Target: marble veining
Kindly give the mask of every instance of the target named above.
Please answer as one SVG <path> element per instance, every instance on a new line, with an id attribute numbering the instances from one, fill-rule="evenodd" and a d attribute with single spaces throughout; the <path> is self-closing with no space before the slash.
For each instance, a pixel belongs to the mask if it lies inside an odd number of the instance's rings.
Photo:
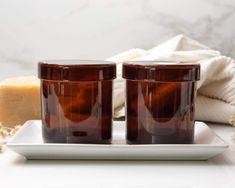
<path id="1" fill-rule="evenodd" d="M 235 1 L 231 0 L 166 0 L 101 0 L 97 1 L 81 0 L 51 0 L 31 1 L 23 0 L 19 1 L 9 0 L 0 0 L 0 71 L 1 69 L 0 79 L 12 76 L 37 74 L 36 65 L 39 60 L 48 59 L 66 58 L 71 59 L 77 58 L 84 59 L 104 59 L 125 50 L 137 47 L 145 49 L 151 48 L 177 34 L 184 34 L 220 51 L 225 55 L 235 57 L 235 32 L 234 28 L 235 18 Z"/>

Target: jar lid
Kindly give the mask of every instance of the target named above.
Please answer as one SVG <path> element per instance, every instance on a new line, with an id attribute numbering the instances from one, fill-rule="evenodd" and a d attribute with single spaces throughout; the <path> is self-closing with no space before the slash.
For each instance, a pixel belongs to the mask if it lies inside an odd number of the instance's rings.
<path id="1" fill-rule="evenodd" d="M 94 60 L 50 60 L 46 61 L 43 61 L 38 63 L 38 77 L 41 79 L 51 80 L 64 81 L 92 81 L 107 80 L 111 80 L 116 78 L 116 65 L 114 62 Z"/>
<path id="2" fill-rule="evenodd" d="M 196 81 L 200 79 L 200 64 L 184 63 L 179 62 L 161 61 L 131 61 L 123 63 L 123 73 L 122 77 L 127 79 L 136 80 L 150 80 L 168 82 L 192 81 Z"/>

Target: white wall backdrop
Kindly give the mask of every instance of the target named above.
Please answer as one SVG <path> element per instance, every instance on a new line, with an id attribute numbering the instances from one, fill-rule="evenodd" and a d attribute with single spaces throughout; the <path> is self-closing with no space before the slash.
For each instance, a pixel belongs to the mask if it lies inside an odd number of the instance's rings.
<path id="1" fill-rule="evenodd" d="M 36 65 L 38 61 L 44 59 L 73 58 L 103 59 L 125 50 L 136 47 L 148 49 L 177 34 L 185 34 L 213 48 L 220 50 L 226 55 L 235 57 L 235 0 L 89 0 L 0 0 L 0 79 L 12 76 L 36 74 L 37 70 Z"/>

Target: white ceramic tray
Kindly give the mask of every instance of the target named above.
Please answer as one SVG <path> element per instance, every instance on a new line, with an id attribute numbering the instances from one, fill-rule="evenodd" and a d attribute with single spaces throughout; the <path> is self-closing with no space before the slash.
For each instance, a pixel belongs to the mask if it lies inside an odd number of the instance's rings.
<path id="1" fill-rule="evenodd" d="M 53 144 L 43 143 L 41 132 L 41 120 L 32 120 L 26 122 L 14 137 L 8 142 L 7 146 L 11 149 L 29 159 L 68 159 L 101 160 L 206 160 L 224 151 L 229 146 L 220 138 L 204 123 L 200 122 L 196 122 L 195 127 L 195 144 L 167 144 L 161 145 L 157 144 L 149 145 L 127 145 L 125 141 L 125 122 L 114 122 L 113 140 L 112 144 L 107 145 L 87 144 Z"/>

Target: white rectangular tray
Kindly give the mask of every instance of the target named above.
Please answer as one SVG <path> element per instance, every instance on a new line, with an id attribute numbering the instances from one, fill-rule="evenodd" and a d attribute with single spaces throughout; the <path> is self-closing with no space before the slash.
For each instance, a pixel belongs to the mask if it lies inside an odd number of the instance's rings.
<path id="1" fill-rule="evenodd" d="M 101 145 L 95 144 L 57 144 L 43 143 L 41 131 L 41 120 L 31 120 L 26 122 L 14 137 L 8 142 L 7 146 L 11 149 L 29 159 L 72 159 L 95 160 L 206 160 L 224 151 L 229 146 L 220 138 L 203 122 L 195 122 L 195 144 L 163 144 L 141 145 L 127 145 L 125 139 L 125 122 L 114 122 L 113 135 L 113 140 L 112 144 Z"/>

